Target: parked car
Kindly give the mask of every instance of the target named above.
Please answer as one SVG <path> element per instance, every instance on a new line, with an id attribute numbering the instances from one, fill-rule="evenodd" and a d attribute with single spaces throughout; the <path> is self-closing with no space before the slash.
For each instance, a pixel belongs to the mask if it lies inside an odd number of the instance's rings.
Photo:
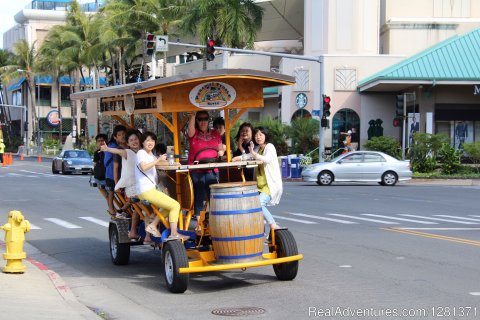
<path id="1" fill-rule="evenodd" d="M 393 157 L 381 152 L 373 151 L 357 151 L 341 155 L 329 161 L 310 165 L 302 171 L 302 177 L 304 181 L 313 181 L 320 185 L 329 185 L 333 182 L 376 182 L 386 186 L 394 186 L 399 181 L 404 181 L 412 179 L 412 173 L 409 160 L 398 160 Z"/>
<path id="2" fill-rule="evenodd" d="M 93 174 L 93 160 L 89 154 L 86 150 L 64 150 L 58 156 L 53 159 L 52 164 L 52 173 L 57 175 L 60 171 L 64 174 L 76 173 L 89 174 Z"/>

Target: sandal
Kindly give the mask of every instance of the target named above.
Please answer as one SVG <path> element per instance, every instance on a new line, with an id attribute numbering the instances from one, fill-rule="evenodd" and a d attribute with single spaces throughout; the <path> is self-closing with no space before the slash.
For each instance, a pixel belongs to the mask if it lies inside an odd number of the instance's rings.
<path id="1" fill-rule="evenodd" d="M 161 235 L 158 229 L 150 225 L 147 225 L 145 229 L 145 231 L 149 233 L 158 238 L 162 237 L 161 236 Z"/>

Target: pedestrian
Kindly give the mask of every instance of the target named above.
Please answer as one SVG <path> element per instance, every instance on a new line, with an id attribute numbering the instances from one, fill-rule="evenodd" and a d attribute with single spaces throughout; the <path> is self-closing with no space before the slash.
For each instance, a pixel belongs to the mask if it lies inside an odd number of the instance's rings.
<path id="1" fill-rule="evenodd" d="M 264 217 L 271 229 L 274 230 L 281 228 L 275 221 L 267 206 L 275 205 L 279 203 L 281 197 L 283 192 L 283 184 L 275 146 L 271 143 L 269 143 L 269 135 L 266 129 L 262 127 L 259 127 L 254 129 L 254 138 L 256 146 L 254 146 L 253 140 L 248 147 L 250 156 L 253 159 L 262 161 L 263 163 L 259 165 L 256 171 L 256 179 L 258 191 Z M 235 158 L 238 162 L 238 157 Z"/>
<path id="2" fill-rule="evenodd" d="M 4 140 L 0 138 L 0 161 L 3 165 L 4 157 L 5 145 L 3 141 Z"/>
<path id="3" fill-rule="evenodd" d="M 351 132 L 351 145 L 352 151 L 355 151 L 359 150 L 359 136 L 355 127 L 352 127 Z"/>

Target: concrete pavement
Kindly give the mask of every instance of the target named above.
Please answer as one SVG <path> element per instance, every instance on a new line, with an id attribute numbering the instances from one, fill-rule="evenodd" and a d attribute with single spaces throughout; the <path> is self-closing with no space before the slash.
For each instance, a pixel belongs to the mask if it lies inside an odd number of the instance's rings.
<path id="1" fill-rule="evenodd" d="M 0 299 L 1 303 L 0 318 L 24 320 L 36 319 L 41 320 L 45 319 L 96 320 L 102 318 L 84 305 L 80 303 L 72 292 L 57 273 L 41 263 L 29 257 L 37 250 L 25 242 L 24 250 L 27 254 L 27 259 L 23 262 L 26 267 L 26 272 L 22 274 L 14 274 L 0 273 Z M 5 246 L 4 242 L 0 240 L 0 252 L 5 252 Z M 6 265 L 6 261 L 2 259 L 0 265 L 2 269 Z"/>

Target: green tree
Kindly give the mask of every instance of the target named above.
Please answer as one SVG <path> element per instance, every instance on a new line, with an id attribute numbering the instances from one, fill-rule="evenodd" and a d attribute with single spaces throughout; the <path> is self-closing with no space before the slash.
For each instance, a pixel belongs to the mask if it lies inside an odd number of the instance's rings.
<path id="1" fill-rule="evenodd" d="M 4 66 L 0 68 L 0 73 L 6 82 L 23 77 L 24 77 L 27 84 L 30 100 L 28 106 L 29 113 L 32 115 L 32 128 L 33 134 L 37 132 L 38 119 L 35 104 L 35 76 L 37 69 L 37 53 L 34 42 L 31 47 L 25 40 L 21 40 L 14 44 L 14 54 L 11 60 L 10 59 L 11 64 Z M 35 135 L 31 136 L 34 140 Z"/>
<path id="2" fill-rule="evenodd" d="M 184 32 L 198 37 L 201 43 L 206 43 L 207 39 L 211 38 L 217 41 L 217 43 L 228 47 L 239 48 L 252 48 L 258 32 L 261 28 L 264 11 L 255 1 L 251 0 L 190 0 L 190 6 L 184 17 L 181 25 Z M 206 60 L 204 60 L 204 69 L 206 69 Z"/>
<path id="3" fill-rule="evenodd" d="M 444 143 L 439 151 L 439 156 L 441 159 L 441 169 L 444 174 L 453 174 L 458 173 L 461 166 L 461 162 L 460 160 L 461 154 L 461 150 L 455 150 L 455 148 L 448 143 Z"/>
<path id="4" fill-rule="evenodd" d="M 399 143 L 395 138 L 387 136 L 382 136 L 378 137 L 374 137 L 363 145 L 366 150 L 370 150 L 379 151 L 385 153 L 394 157 L 398 159 L 401 155 L 401 147 Z"/>
<path id="5" fill-rule="evenodd" d="M 288 155 L 288 146 L 286 142 L 287 136 L 288 138 L 287 131 L 287 125 L 282 124 L 280 120 L 273 119 L 270 117 L 266 117 L 260 121 L 253 124 L 255 128 L 256 127 L 261 126 L 267 129 L 270 137 L 270 141 L 276 148 L 278 155 Z"/>
<path id="6" fill-rule="evenodd" d="M 314 119 L 308 118 L 298 118 L 291 122 L 291 126 L 287 127 L 287 132 L 288 136 L 292 139 L 292 144 L 291 149 L 292 153 L 306 154 L 314 149 L 318 147 L 319 127 L 319 121 Z"/>

